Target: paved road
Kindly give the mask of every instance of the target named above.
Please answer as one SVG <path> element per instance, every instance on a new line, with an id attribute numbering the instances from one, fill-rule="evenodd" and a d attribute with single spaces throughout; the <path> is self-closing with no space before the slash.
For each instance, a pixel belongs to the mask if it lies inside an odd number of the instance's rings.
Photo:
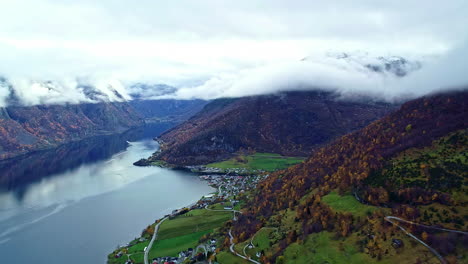
<path id="1" fill-rule="evenodd" d="M 222 194 L 222 190 L 221 189 L 223 185 L 222 184 L 218 186 L 218 196 L 224 196 Z"/>
<path id="2" fill-rule="evenodd" d="M 426 225 L 417 223 L 403 219 L 398 217 L 392 216 L 387 216 L 386 218 L 393 220 L 396 220 L 401 222 L 408 223 L 413 225 L 422 226 L 426 228 L 432 229 L 436 230 L 449 232 L 462 234 L 464 235 L 468 235 L 468 232 L 456 230 L 449 229 Z"/>
<path id="3" fill-rule="evenodd" d="M 234 249 L 235 244 L 233 242 L 234 237 L 232 235 L 231 230 L 230 228 L 228 235 L 229 233 L 230 240 L 230 244 L 231 244 L 229 249 L 233 254 L 246 260 L 253 263 L 257 264 L 261 264 L 260 262 L 253 260 L 247 257 L 236 252 Z"/>
<path id="4" fill-rule="evenodd" d="M 208 251 L 205 244 L 200 244 L 193 250 L 192 255 L 192 257 L 193 259 L 200 248 L 204 250 L 205 254 L 208 255 Z"/>
<path id="5" fill-rule="evenodd" d="M 159 228 L 160 224 L 165 221 L 169 217 L 165 217 L 157 224 L 156 224 L 153 236 L 148 246 L 147 247 L 146 251 L 144 253 L 144 262 L 145 264 L 149 264 L 148 259 L 148 254 L 151 249 L 154 242 L 157 237 L 157 235 Z"/>
<path id="6" fill-rule="evenodd" d="M 242 258 L 253 263 L 260 264 L 262 264 L 261 263 L 251 259 L 247 257 L 236 252 L 235 252 L 234 248 L 233 237 L 230 228 L 228 235 L 229 233 L 230 239 L 230 243 L 231 243 L 230 247 L 230 251 L 237 256 Z M 232 209 L 234 210 L 221 210 L 209 209 L 207 204 L 207 206 L 205 206 L 205 209 L 212 211 L 229 211 L 233 212 L 234 216 L 233 215 L 233 220 L 236 221 L 236 213 L 240 213 L 242 212 Z"/>
<path id="7" fill-rule="evenodd" d="M 394 216 L 386 216 L 385 215 L 384 220 L 396 226 L 401 230 L 407 235 L 414 239 L 419 243 L 426 247 L 427 248 L 438 258 L 441 263 L 445 264 L 447 263 L 445 259 L 434 249 L 411 233 L 409 232 L 403 227 L 398 224 L 397 221 L 406 223 L 419 226 L 422 226 L 426 228 L 443 231 L 457 233 L 465 235 L 468 235 L 468 232 L 448 229 L 435 227 L 417 223 L 407 220 Z M 367 204 L 358 196 L 356 192 L 354 192 L 354 195 L 357 201 L 363 204 Z"/>
<path id="8" fill-rule="evenodd" d="M 273 229 L 278 230 L 278 228 L 276 227 L 261 227 L 263 228 L 259 228 L 261 229 L 257 231 L 251 239 L 249 243 L 246 244 L 246 247 L 245 245 L 243 249 L 243 253 L 246 257 L 247 256 L 246 252 L 246 248 L 250 245 L 248 244 L 252 244 L 255 247 L 253 244 L 253 241 L 255 237 L 258 233 L 260 230 L 265 229 Z"/>
<path id="9" fill-rule="evenodd" d="M 401 221 L 409 223 L 414 223 L 397 217 L 391 216 L 387 216 L 383 218 L 389 222 L 401 229 L 404 233 L 414 239 L 418 242 L 423 245 L 427 248 L 439 259 L 441 263 L 446 264 L 448 264 L 447 263 L 443 257 L 434 249 L 424 242 L 418 238 L 394 221 L 393 220 Z"/>

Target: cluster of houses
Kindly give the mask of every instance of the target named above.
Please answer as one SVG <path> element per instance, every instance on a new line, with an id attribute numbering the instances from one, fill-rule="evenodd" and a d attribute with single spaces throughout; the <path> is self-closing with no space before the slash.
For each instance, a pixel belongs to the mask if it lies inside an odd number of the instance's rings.
<path id="1" fill-rule="evenodd" d="M 216 248 L 216 244 L 217 240 L 215 239 L 210 239 L 204 244 L 199 245 L 195 250 L 195 252 L 193 248 L 189 248 L 186 250 L 179 253 L 178 257 L 160 257 L 152 259 L 152 264 L 174 264 L 185 263 L 188 258 L 191 262 L 195 262 L 206 258 L 208 252 L 215 252 Z M 196 252 L 198 248 L 200 248 L 205 249 L 200 252 Z"/>
<path id="2" fill-rule="evenodd" d="M 179 262 L 179 258 L 173 257 L 163 257 L 161 258 L 157 258 L 153 259 L 151 263 L 154 264 L 177 264 L 182 262 Z"/>
<path id="3" fill-rule="evenodd" d="M 241 176 L 245 169 L 230 169 L 231 175 L 224 170 L 216 168 L 210 168 L 202 166 L 192 166 L 188 169 L 202 171 L 213 174 L 200 175 L 200 178 L 208 182 L 212 186 L 219 189 L 218 194 L 214 194 L 206 195 L 196 203 L 180 209 L 173 210 L 171 214 L 166 215 L 166 217 L 172 218 L 186 213 L 194 209 L 201 209 L 213 204 L 221 202 L 224 206 L 224 210 L 233 210 L 233 207 L 240 201 L 230 199 L 230 202 L 225 202 L 227 197 L 234 197 L 254 187 L 262 180 L 269 176 L 263 173 L 259 174 L 251 174 L 251 170 L 248 176 Z M 198 246 L 197 248 L 203 248 L 202 253 L 194 252 L 194 249 L 190 248 L 179 253 L 178 257 L 164 257 L 154 258 L 151 263 L 154 264 L 178 264 L 184 262 L 188 259 L 192 262 L 195 262 L 201 258 L 206 257 L 207 252 L 215 252 L 216 248 L 216 239 L 212 239 L 203 244 Z M 114 256 L 118 258 L 123 256 L 124 252 L 122 250 Z M 142 242 L 146 239 L 142 237 L 138 242 Z"/>
<path id="4" fill-rule="evenodd" d="M 261 175 L 241 176 L 239 175 L 235 176 L 210 174 L 208 175 L 201 175 L 200 178 L 208 182 L 210 185 L 219 189 L 219 196 L 224 197 L 235 196 L 246 191 L 246 190 L 254 188 L 258 183 L 260 181 L 269 176 L 267 175 Z"/>
<path id="5" fill-rule="evenodd" d="M 262 170 L 256 170 L 244 168 L 227 168 L 225 169 L 213 167 L 208 167 L 201 165 L 197 165 L 195 166 L 186 166 L 186 169 L 196 173 L 211 174 L 221 174 L 234 176 L 237 175 L 247 175 L 260 174 L 266 172 Z"/>

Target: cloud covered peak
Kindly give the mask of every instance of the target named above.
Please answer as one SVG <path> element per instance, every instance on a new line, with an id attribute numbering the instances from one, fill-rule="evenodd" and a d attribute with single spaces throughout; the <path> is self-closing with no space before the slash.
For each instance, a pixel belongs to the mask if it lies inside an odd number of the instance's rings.
<path id="1" fill-rule="evenodd" d="M 399 56 L 384 56 L 372 57 L 367 53 L 363 52 L 345 53 L 334 53 L 331 52 L 327 53 L 327 57 L 344 60 L 351 64 L 355 64 L 363 66 L 375 72 L 385 73 L 388 74 L 392 74 L 398 77 L 403 77 L 412 72 L 420 69 L 422 65 L 420 60 L 409 60 L 403 57 Z M 308 60 L 310 58 L 304 58 L 304 60 Z"/>
<path id="2" fill-rule="evenodd" d="M 34 105 L 61 104 L 71 103 L 70 104 L 105 102 L 120 102 L 133 99 L 119 80 L 95 80 L 79 78 L 56 80 L 42 80 L 20 79 L 15 78 L 11 79 L 0 77 L 0 107 L 15 105 L 27 106 Z"/>
<path id="3" fill-rule="evenodd" d="M 468 84 L 468 80 L 462 72 L 467 68 L 463 59 L 467 49 L 460 48 L 441 58 L 430 57 L 410 58 L 399 56 L 374 56 L 364 52 L 315 54 L 299 60 L 290 60 L 247 67 L 237 70 L 216 73 L 197 84 L 177 87 L 149 82 L 125 82 L 112 78 L 71 78 L 59 80 L 37 80 L 10 78 L 12 79 L 0 78 L 0 106 L 15 105 L 24 105 L 111 102 L 121 102 L 135 99 L 142 100 L 167 99 L 213 99 L 225 97 L 240 97 L 290 91 L 319 90 L 336 92 L 344 97 L 370 97 L 380 100 L 392 101 L 416 97 L 446 88 L 463 87 Z"/>
<path id="4" fill-rule="evenodd" d="M 329 53 L 309 56 L 297 61 L 293 61 L 270 64 L 242 70 L 238 72 L 218 75 L 197 86 L 182 87 L 173 94 L 161 96 L 163 97 L 190 98 L 197 98 L 210 99 L 222 97 L 236 97 L 250 95 L 255 95 L 297 90 L 319 90 L 334 91 L 343 95 L 358 94 L 377 97 L 381 99 L 391 100 L 395 97 L 401 97 L 403 93 L 408 93 L 398 89 L 398 83 L 404 78 L 421 69 L 425 63 L 420 59 L 409 59 L 398 56 L 374 56 L 361 52 L 354 53 Z"/>

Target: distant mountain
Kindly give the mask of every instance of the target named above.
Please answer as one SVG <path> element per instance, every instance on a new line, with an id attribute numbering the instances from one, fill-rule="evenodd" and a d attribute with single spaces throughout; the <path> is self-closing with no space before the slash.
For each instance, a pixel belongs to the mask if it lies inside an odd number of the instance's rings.
<path id="1" fill-rule="evenodd" d="M 91 103 L 83 104 L 19 106 L 0 107 L 0 159 L 6 158 L 36 150 L 54 147 L 59 145 L 93 136 L 104 134 L 120 133 L 134 127 L 142 126 L 146 123 L 169 123 L 173 126 L 186 120 L 201 109 L 207 102 L 202 100 L 135 100 L 127 102 Z"/>
<path id="2" fill-rule="evenodd" d="M 129 95 L 127 89 L 123 88 L 120 83 L 93 83 L 85 79 L 78 79 L 67 85 L 57 81 L 38 81 L 30 80 L 13 84 L 7 79 L 0 76 L 0 160 L 36 150 L 54 147 L 62 144 L 101 134 L 120 133 L 133 127 L 140 126 L 147 122 L 176 124 L 184 121 L 200 110 L 207 103 L 202 100 L 143 100 L 143 99 L 172 91 L 176 88 L 165 85 L 150 85 L 139 83 L 132 86 L 128 90 L 133 93 Z M 35 95 L 23 94 L 24 85 L 30 86 L 31 92 L 38 93 Z M 138 99 L 133 100 L 132 96 Z"/>
<path id="3" fill-rule="evenodd" d="M 129 86 L 131 87 L 127 88 L 129 89 L 130 93 L 129 93 L 134 99 L 153 100 L 157 97 L 160 96 L 172 94 L 176 92 L 178 88 L 164 84 L 152 84 L 140 83 L 136 83 Z"/>
<path id="4" fill-rule="evenodd" d="M 53 176 L 79 167 L 84 164 L 108 159 L 113 155 L 128 148 L 128 141 L 132 142 L 147 138 L 151 138 L 156 134 L 163 132 L 174 125 L 171 123 L 163 123 L 147 125 L 130 129 L 122 133 L 114 133 L 107 135 L 92 136 L 82 140 L 70 142 L 51 149 L 36 151 L 30 154 L 4 160 L 0 160 L 0 191 L 4 188 L 11 190 L 17 190 L 20 196 L 25 186 L 42 180 L 46 177 Z"/>
<path id="5" fill-rule="evenodd" d="M 141 100 L 137 99 L 128 102 L 130 106 L 131 106 L 144 118 L 146 122 L 152 123 L 157 122 L 169 122 L 180 123 L 188 119 L 194 115 L 202 109 L 208 102 L 204 100 L 179 100 L 171 99 L 149 100 Z"/>
<path id="6" fill-rule="evenodd" d="M 263 152 L 272 152 L 287 155 L 303 156 L 308 154 L 314 149 L 340 136 L 358 129 L 381 117 L 396 107 L 386 103 L 350 101 L 340 100 L 337 95 L 327 92 L 313 92 L 289 92 L 280 94 L 215 100 L 207 104 L 203 110 L 187 121 L 165 133 L 159 138 L 162 142 L 162 152 L 151 157 L 147 162 L 158 159 L 177 165 L 185 165 L 204 164 L 226 158 L 239 151 L 251 149 Z"/>
<path id="7" fill-rule="evenodd" d="M 377 63 L 368 63 L 364 66 L 376 72 L 386 72 L 391 73 L 399 77 L 403 77 L 412 72 L 418 70 L 422 67 L 421 63 L 417 61 L 413 62 L 401 57 L 394 56 L 394 57 L 377 57 Z"/>
<path id="8" fill-rule="evenodd" d="M 0 159 L 7 158 L 35 150 L 53 147 L 65 143 L 96 135 L 121 132 L 133 127 L 140 126 L 144 124 L 143 118 L 127 103 L 98 103 L 94 104 L 60 105 L 44 105 L 24 107 L 22 106 L 13 106 L 4 108 L 0 108 Z"/>
<path id="9" fill-rule="evenodd" d="M 421 61 L 408 59 L 400 56 L 383 56 L 373 57 L 367 53 L 341 53 L 327 53 L 325 59 L 331 60 L 344 61 L 350 66 L 356 66 L 359 68 L 367 69 L 373 72 L 390 75 L 396 77 L 403 77 L 409 74 L 422 68 L 423 65 Z M 304 61 L 312 61 L 318 58 L 310 57 L 306 57 L 301 60 Z M 319 58 L 318 61 L 323 60 L 323 58 Z"/>
<path id="10" fill-rule="evenodd" d="M 468 203 L 467 193 L 468 101 L 468 91 L 462 91 L 428 96 L 405 103 L 397 110 L 359 130 L 344 136 L 324 147 L 314 150 L 306 161 L 283 171 L 276 172 L 258 185 L 242 215 L 233 224 L 234 239 L 240 243 L 247 241 L 263 226 L 276 228 L 278 235 L 268 237 L 269 245 L 262 257 L 262 263 L 277 263 L 277 259 L 301 259 L 319 263 L 331 262 L 337 259 L 345 259 L 353 263 L 399 262 L 404 255 L 404 263 L 465 263 L 467 248 L 466 230 L 468 225 L 466 207 Z M 427 243 L 446 260 L 440 260 L 421 243 Z M 406 229 L 419 240 L 409 237 L 394 224 Z M 319 254 L 320 250 L 327 250 L 327 256 Z M 452 232 L 440 229 L 441 227 L 459 231 Z"/>
<path id="11" fill-rule="evenodd" d="M 70 103 L 74 104 L 83 103 L 116 102 L 124 102 L 134 100 L 158 100 L 160 96 L 170 95 L 176 92 L 177 88 L 163 84 L 134 83 L 125 85 L 117 80 L 95 80 L 84 78 L 76 78 L 68 80 L 47 80 L 25 79 L 16 79 L 10 80 L 0 75 L 0 106 L 23 106 L 53 104 L 61 104 Z M 30 96 L 31 91 L 36 96 Z"/>

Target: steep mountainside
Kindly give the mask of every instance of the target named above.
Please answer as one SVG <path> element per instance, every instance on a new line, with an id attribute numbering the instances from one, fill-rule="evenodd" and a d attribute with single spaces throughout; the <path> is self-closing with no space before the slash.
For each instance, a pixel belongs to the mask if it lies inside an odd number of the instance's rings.
<path id="1" fill-rule="evenodd" d="M 349 101 L 339 100 L 335 94 L 323 92 L 290 92 L 282 94 L 215 100 L 206 105 L 202 111 L 186 122 L 163 134 L 160 138 L 163 142 L 162 152 L 151 157 L 149 161 L 160 159 L 172 164 L 185 165 L 202 164 L 226 158 L 240 150 L 254 149 L 260 152 L 270 152 L 297 156 L 306 155 L 315 148 L 337 137 L 363 127 L 392 110 L 394 106 L 383 103 Z"/>
<path id="2" fill-rule="evenodd" d="M 131 106 L 126 103 L 97 103 L 95 104 L 57 105 L 23 107 L 17 106 L 8 107 L 0 109 L 0 159 L 11 157 L 34 150 L 52 147 L 64 143 L 85 138 L 91 136 L 110 133 L 121 132 L 133 127 L 143 125 L 143 120 L 140 116 Z"/>
<path id="3" fill-rule="evenodd" d="M 236 241 L 246 241 L 263 226 L 278 228 L 279 235 L 270 239 L 270 246 L 262 258 L 262 263 L 276 263 L 280 260 L 292 260 L 286 263 L 303 263 L 299 259 L 313 260 L 318 263 L 333 262 L 338 258 L 348 259 L 349 263 L 371 263 L 381 259 L 389 263 L 435 263 L 442 261 L 420 243 L 408 236 L 391 222 L 398 224 L 432 247 L 449 263 L 466 263 L 468 235 L 411 224 L 387 216 L 392 216 L 417 223 L 467 231 L 468 179 L 467 141 L 468 137 L 468 91 L 429 96 L 406 103 L 398 110 L 360 130 L 344 136 L 325 147 L 315 150 L 305 162 L 274 174 L 261 183 L 242 216 L 232 225 Z M 328 256 L 322 256 L 319 249 L 323 243 L 330 243 L 323 250 L 334 251 Z"/>

